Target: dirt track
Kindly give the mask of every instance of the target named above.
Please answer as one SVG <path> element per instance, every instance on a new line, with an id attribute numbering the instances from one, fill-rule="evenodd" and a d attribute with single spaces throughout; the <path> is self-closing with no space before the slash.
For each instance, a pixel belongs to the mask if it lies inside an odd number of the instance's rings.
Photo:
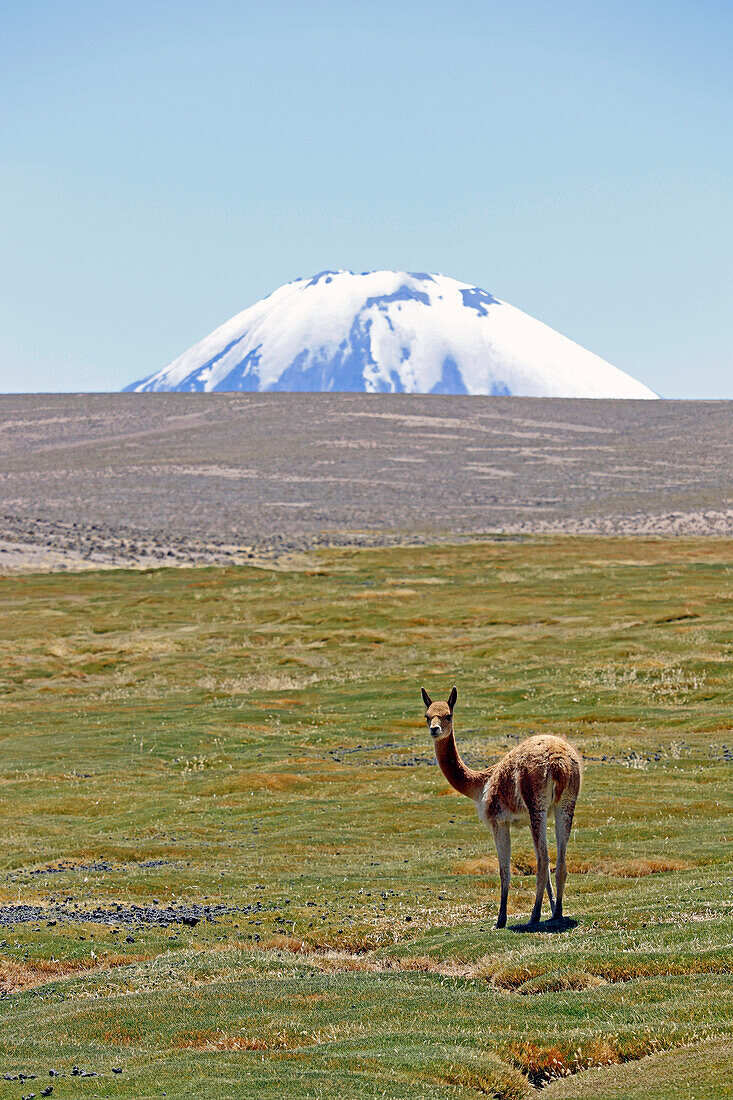
<path id="1" fill-rule="evenodd" d="M 277 555 L 326 543 L 370 545 L 410 540 L 433 542 L 496 532 L 535 532 L 732 535 L 733 529 L 733 402 L 631 402 L 354 394 L 113 395 L 0 396 L 0 571 L 248 560 L 248 555 Z"/>

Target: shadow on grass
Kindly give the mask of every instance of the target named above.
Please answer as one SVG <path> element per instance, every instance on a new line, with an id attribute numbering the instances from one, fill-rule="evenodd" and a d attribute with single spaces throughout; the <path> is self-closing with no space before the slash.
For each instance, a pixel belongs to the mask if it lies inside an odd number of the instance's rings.
<path id="1" fill-rule="evenodd" d="M 548 932 L 562 933 L 567 932 L 577 927 L 579 922 L 572 918 L 563 917 L 559 919 L 552 918 L 533 924 L 527 923 L 517 924 L 509 926 L 507 930 L 516 933 L 531 933 Z"/>

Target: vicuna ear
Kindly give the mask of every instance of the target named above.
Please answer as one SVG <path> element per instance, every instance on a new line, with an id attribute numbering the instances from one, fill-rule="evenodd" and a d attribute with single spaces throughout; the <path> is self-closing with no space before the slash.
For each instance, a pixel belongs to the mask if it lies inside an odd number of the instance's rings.
<path id="1" fill-rule="evenodd" d="M 421 692 L 422 696 L 426 709 L 432 705 L 432 701 L 425 689 L 421 687 Z"/>
<path id="2" fill-rule="evenodd" d="M 457 688 L 454 686 L 451 691 L 448 700 L 448 705 L 452 713 L 457 699 Z"/>

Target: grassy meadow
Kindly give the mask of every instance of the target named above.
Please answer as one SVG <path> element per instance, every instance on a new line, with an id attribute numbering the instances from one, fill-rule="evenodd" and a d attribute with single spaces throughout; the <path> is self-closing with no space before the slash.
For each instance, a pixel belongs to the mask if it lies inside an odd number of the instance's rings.
<path id="1" fill-rule="evenodd" d="M 418 548 L 320 551 L 279 568 L 248 567 L 20 576 L 2 579 L 0 778 L 3 821 L 0 878 L 0 1096 L 107 1097 L 491 1097 L 520 1100 L 541 1087 L 547 1097 L 705 1100 L 733 1095 L 733 926 L 731 873 L 733 736 L 733 554 L 725 540 L 545 539 Z M 498 869 L 490 834 L 436 768 L 418 688 L 445 697 L 457 683 L 456 735 L 466 760 L 480 767 L 534 731 L 566 734 L 585 755 L 585 777 L 569 851 L 565 929 L 522 930 L 534 896 L 534 857 L 528 829 L 514 832 L 509 928 L 497 933 Z M 173 911 L 182 904 L 220 907 L 194 925 L 70 919 L 99 910 Z"/>

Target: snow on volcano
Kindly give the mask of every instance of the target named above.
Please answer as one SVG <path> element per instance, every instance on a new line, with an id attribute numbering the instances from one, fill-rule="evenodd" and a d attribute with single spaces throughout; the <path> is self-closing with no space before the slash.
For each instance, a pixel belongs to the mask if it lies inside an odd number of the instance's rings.
<path id="1" fill-rule="evenodd" d="M 481 289 L 438 274 L 379 271 L 357 274 L 345 271 L 325 271 L 309 279 L 297 279 L 227 321 L 162 370 L 125 388 L 133 392 L 319 391 L 338 392 L 470 394 L 595 398 L 655 398 L 655 394 L 646 386 L 532 317 Z"/>

